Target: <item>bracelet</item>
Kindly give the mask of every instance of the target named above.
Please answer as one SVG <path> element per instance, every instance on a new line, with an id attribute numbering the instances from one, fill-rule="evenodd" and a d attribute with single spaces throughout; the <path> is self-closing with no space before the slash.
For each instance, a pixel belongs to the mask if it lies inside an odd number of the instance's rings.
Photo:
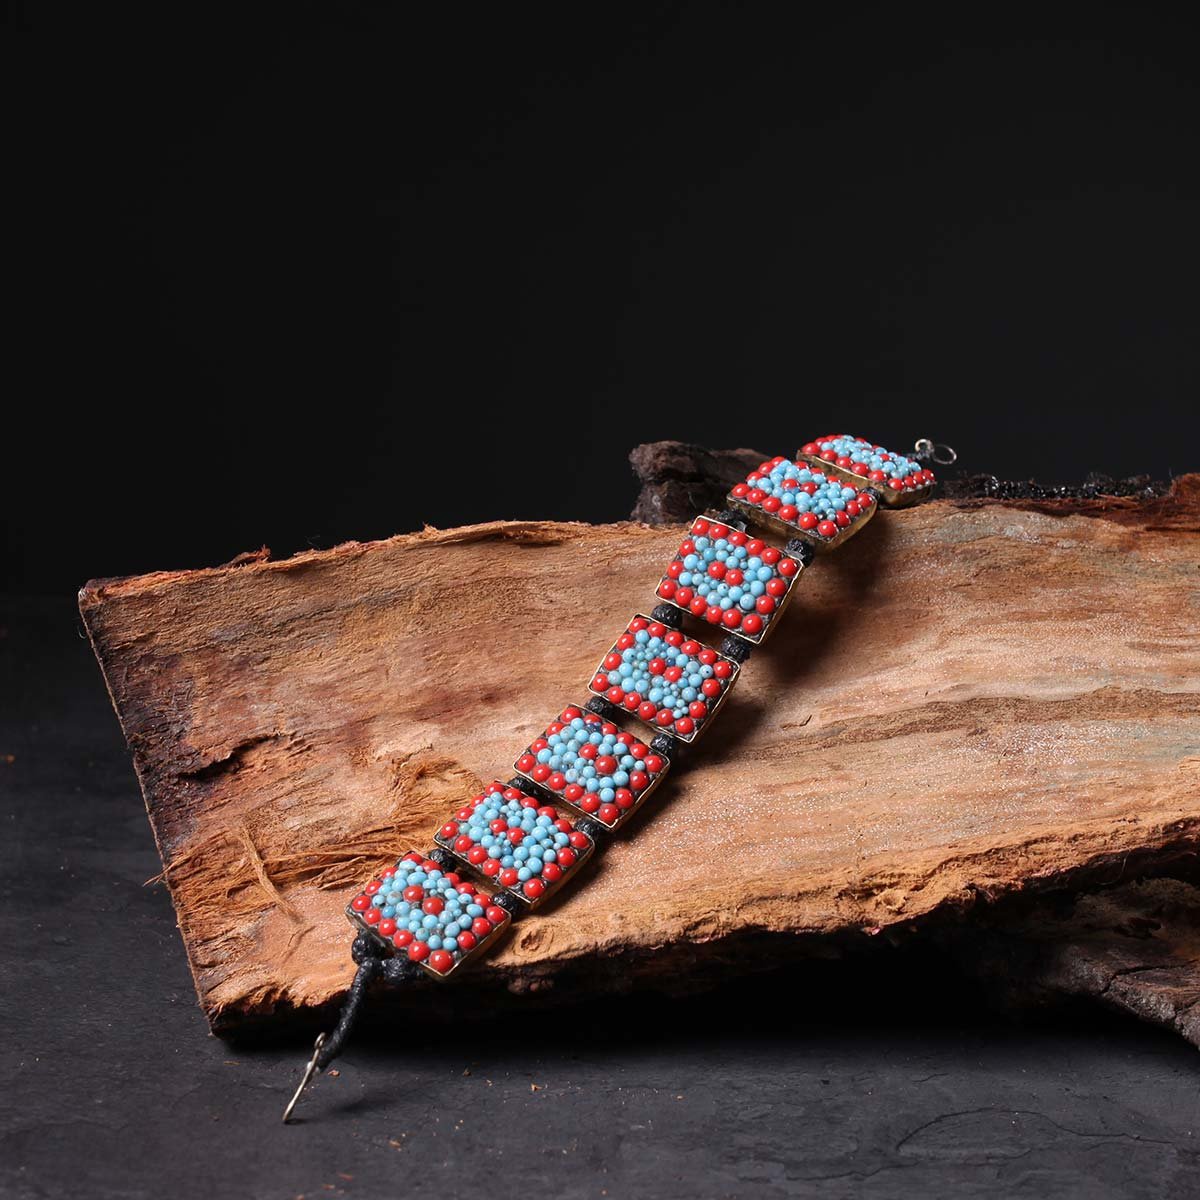
<path id="1" fill-rule="evenodd" d="M 514 760 L 511 779 L 491 782 L 439 827 L 429 852 L 411 851 L 366 884 L 345 909 L 357 935 L 351 951 L 359 967 L 334 1031 L 320 1037 L 283 1118 L 286 1123 L 309 1080 L 341 1051 L 371 983 L 380 978 L 392 984 L 427 976 L 443 980 L 496 945 L 513 921 L 559 893 L 602 847 L 605 837 L 631 820 L 671 771 L 677 771 L 726 702 L 747 660 L 783 615 L 800 576 L 820 552 L 832 550 L 859 531 L 881 507 L 902 508 L 930 497 L 935 475 L 920 460 L 954 461 L 953 451 L 921 439 L 910 458 L 849 435 L 829 435 L 804 444 L 792 460 L 780 456 L 763 463 L 730 490 L 724 511 L 696 516 L 659 582 L 651 612 L 634 616 L 601 659 L 588 684 L 587 704 L 569 704 Z M 683 629 L 687 620 L 707 625 L 724 638 L 716 649 Z M 781 549 L 750 530 L 751 525 L 787 539 Z M 649 730 L 640 737 L 617 724 L 629 717 Z"/>

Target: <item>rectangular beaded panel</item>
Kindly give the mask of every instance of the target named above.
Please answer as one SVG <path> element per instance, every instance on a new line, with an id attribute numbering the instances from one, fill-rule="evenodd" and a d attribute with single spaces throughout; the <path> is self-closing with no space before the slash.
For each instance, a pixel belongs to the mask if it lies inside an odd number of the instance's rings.
<path id="1" fill-rule="evenodd" d="M 656 788 L 669 767 L 669 761 L 630 734 L 620 731 L 616 725 L 578 706 L 568 706 L 515 762 L 515 770 L 611 829 L 621 826 Z"/>
<path id="2" fill-rule="evenodd" d="M 533 907 L 558 891 L 594 851 L 593 840 L 575 827 L 560 811 L 523 792 L 494 781 L 442 826 L 434 840 L 460 860 Z"/>
<path id="3" fill-rule="evenodd" d="M 709 647 L 642 614 L 635 616 L 598 666 L 589 687 L 593 693 L 630 712 L 649 725 L 690 743 L 709 725 L 737 677 L 739 664 Z"/>
<path id="4" fill-rule="evenodd" d="M 805 462 L 796 463 L 779 456 L 762 464 L 730 492 L 728 502 L 758 522 L 777 528 L 790 537 L 801 537 L 820 550 L 831 550 L 859 530 L 870 519 L 876 508 L 875 497 L 865 489 L 865 481 L 854 487 Z"/>
<path id="5" fill-rule="evenodd" d="M 801 562 L 759 539 L 707 515 L 696 518 L 657 588 L 657 595 L 675 606 L 748 641 L 758 644 L 766 637 L 792 596 L 793 586 L 803 567 Z"/>
<path id="6" fill-rule="evenodd" d="M 442 978 L 492 946 L 511 919 L 504 909 L 491 903 L 491 898 L 453 873 L 444 873 L 435 862 L 412 850 L 395 865 L 368 882 L 345 910 L 356 929 L 370 935 L 391 954 L 405 954 L 431 976 Z"/>
<path id="7" fill-rule="evenodd" d="M 839 434 L 820 437 L 802 446 L 796 458 L 841 481 L 859 488 L 869 485 L 879 491 L 884 504 L 890 507 L 905 507 L 929 497 L 936 482 L 933 472 L 918 462 L 857 437 Z"/>

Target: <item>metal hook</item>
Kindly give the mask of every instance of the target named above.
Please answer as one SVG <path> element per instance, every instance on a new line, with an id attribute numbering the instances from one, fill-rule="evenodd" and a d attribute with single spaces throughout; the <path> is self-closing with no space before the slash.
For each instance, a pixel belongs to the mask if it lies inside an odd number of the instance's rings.
<path id="1" fill-rule="evenodd" d="M 927 438 L 918 438 L 914 446 L 914 456 L 918 461 L 931 460 L 938 465 L 951 465 L 957 460 L 957 452 L 950 446 L 940 443 L 935 443 Z"/>
<path id="2" fill-rule="evenodd" d="M 316 1071 L 318 1060 L 326 1039 L 325 1033 L 321 1033 L 317 1037 L 312 1055 L 306 1066 L 303 1076 L 284 1112 L 282 1119 L 283 1123 L 288 1123 L 302 1093 Z"/>

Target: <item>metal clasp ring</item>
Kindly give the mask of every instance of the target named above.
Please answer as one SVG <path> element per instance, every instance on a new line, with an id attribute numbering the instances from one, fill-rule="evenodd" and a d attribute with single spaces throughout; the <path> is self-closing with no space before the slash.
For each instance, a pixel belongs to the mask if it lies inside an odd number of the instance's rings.
<path id="1" fill-rule="evenodd" d="M 938 465 L 951 465 L 957 460 L 957 452 L 950 446 L 940 443 L 935 443 L 927 438 L 919 438 L 914 444 L 914 456 L 918 461 L 931 460 Z"/>

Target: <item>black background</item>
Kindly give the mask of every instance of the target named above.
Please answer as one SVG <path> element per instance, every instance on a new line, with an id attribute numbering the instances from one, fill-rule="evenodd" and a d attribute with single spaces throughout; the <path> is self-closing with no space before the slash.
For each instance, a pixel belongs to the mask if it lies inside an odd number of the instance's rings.
<path id="1" fill-rule="evenodd" d="M 205 1036 L 167 895 L 143 883 L 160 868 L 123 742 L 72 612 L 72 593 L 88 577 L 218 563 L 265 542 L 276 552 L 500 516 L 618 519 L 635 499 L 628 449 L 663 436 L 780 452 L 836 425 L 902 448 L 924 434 L 956 445 L 967 469 L 1054 482 L 1198 468 L 1199 92 L 1191 31 L 1143 8 L 979 8 L 943 23 L 906 6 L 712 6 L 475 8 L 347 5 L 10 7 L 6 40 L 9 341 L 0 435 L 0 590 L 53 597 L 0 599 L 0 1049 L 0 1196 L 174 1197 L 368 1195 L 627 1197 L 1193 1196 L 1200 1171 L 1195 1054 L 1181 1039 L 1089 1008 L 1014 1026 L 988 1013 L 989 995 L 924 949 L 734 980 L 712 995 L 488 1016 L 462 1028 L 414 1018 L 396 1030 L 376 1011 L 288 1129 L 277 1120 L 308 1047 L 228 1046 Z"/>
<path id="2" fill-rule="evenodd" d="M 956 445 L 966 468 L 1063 483 L 1090 471 L 1161 476 L 1198 467 L 1200 188 L 1194 43 L 1182 27 L 1141 7 L 983 11 L 943 23 L 906 6 L 644 6 L 636 18 L 610 6 L 241 6 L 25 7 L 9 23 L 15 102 L 8 190 L 16 301 L 3 476 L 4 580 L 11 591 L 74 591 L 87 577 L 218 563 L 265 542 L 277 553 L 416 528 L 503 517 L 619 518 L 636 494 L 625 454 L 640 441 L 671 437 L 781 452 L 835 425 L 905 449 L 922 434 Z"/>

